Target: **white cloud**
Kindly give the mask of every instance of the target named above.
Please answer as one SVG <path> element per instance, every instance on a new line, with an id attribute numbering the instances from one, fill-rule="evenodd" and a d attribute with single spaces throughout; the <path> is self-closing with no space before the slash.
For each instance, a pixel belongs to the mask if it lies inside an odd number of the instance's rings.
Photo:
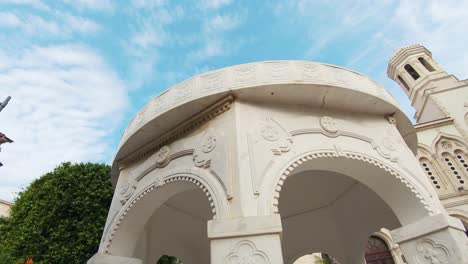
<path id="1" fill-rule="evenodd" d="M 63 16 L 65 24 L 71 31 L 80 33 L 85 34 L 95 33 L 101 30 L 101 26 L 92 20 L 83 17 L 70 15 L 71 14 L 66 14 Z"/>
<path id="2" fill-rule="evenodd" d="M 11 190 L 17 190 L 18 186 L 26 186 L 34 179 L 53 168 L 63 161 L 92 161 L 105 160 L 112 151 L 109 148 L 109 139 L 105 138 L 116 128 L 128 104 L 126 90 L 121 80 L 93 49 L 77 45 L 63 45 L 65 46 L 34 47 L 15 55 L 9 52 L 0 53 L 0 57 L 5 63 L 0 65 L 0 86 L 2 90 L 2 96 L 12 95 L 10 103 L 0 114 L 1 131 L 16 142 L 9 144 L 4 144 L 0 155 L 0 160 L 5 164 L 0 169 L 1 184 L 0 189 L 0 198 L 11 200 L 14 195 Z"/>
<path id="3" fill-rule="evenodd" d="M 0 12 L 0 25 L 3 25 L 9 27 L 19 27 L 22 23 L 20 19 L 14 14 L 9 12 Z"/>
<path id="4" fill-rule="evenodd" d="M 40 16 L 24 13 L 17 14 L 10 12 L 0 12 L 0 28 L 4 28 L 17 29 L 23 31 L 26 35 L 46 38 L 55 37 L 70 37 L 72 33 L 88 34 L 92 34 L 101 30 L 101 26 L 92 20 L 87 18 L 64 13 L 57 12 L 57 17 L 47 19 L 47 20 Z"/>
<path id="5" fill-rule="evenodd" d="M 43 3 L 42 1 L 38 0 L 0 0 L 0 4 L 8 4 L 23 5 L 36 8 L 37 9 L 46 10 L 50 10 L 49 6 Z"/>
<path id="6" fill-rule="evenodd" d="M 87 10 L 108 11 L 112 11 L 114 7 L 112 1 L 110 0 L 68 0 L 64 1 L 66 2 L 70 5 L 79 9 Z"/>
<path id="7" fill-rule="evenodd" d="M 222 7 L 230 5 L 233 1 L 231 0 L 201 0 L 199 3 L 201 8 L 204 9 L 218 9 Z"/>
<path id="8" fill-rule="evenodd" d="M 241 20 L 239 16 L 229 15 L 220 15 L 218 14 L 213 17 L 209 19 L 206 20 L 204 24 L 204 30 L 207 32 L 213 32 L 217 33 L 226 31 L 231 30 L 235 28 L 240 24 Z"/>

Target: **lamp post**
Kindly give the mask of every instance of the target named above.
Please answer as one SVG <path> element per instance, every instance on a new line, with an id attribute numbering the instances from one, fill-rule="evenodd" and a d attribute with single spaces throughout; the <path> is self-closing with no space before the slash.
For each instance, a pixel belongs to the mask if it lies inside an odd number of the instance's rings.
<path id="1" fill-rule="evenodd" d="M 0 146 L 5 143 L 12 143 L 13 141 L 4 134 L 0 132 Z M 4 109 L 10 100 L 11 98 L 11 96 L 7 96 L 7 98 L 1 103 L 0 104 L 0 112 Z M 3 165 L 0 161 L 0 167 L 4 166 Z M 1 152 L 1 147 L 0 150 Z"/>

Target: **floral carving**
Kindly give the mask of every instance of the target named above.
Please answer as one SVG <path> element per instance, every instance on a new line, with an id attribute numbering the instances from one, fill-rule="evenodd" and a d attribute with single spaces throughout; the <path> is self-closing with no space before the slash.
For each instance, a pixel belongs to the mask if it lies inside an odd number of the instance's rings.
<path id="1" fill-rule="evenodd" d="M 202 147 L 202 151 L 205 153 L 208 153 L 212 151 L 216 146 L 216 137 L 211 135 L 207 137 Z"/>
<path id="2" fill-rule="evenodd" d="M 441 147 L 446 150 L 449 150 L 453 148 L 451 147 L 453 147 L 451 143 L 447 141 L 443 141 L 441 144 Z"/>
<path id="3" fill-rule="evenodd" d="M 393 139 L 389 137 L 386 137 L 382 139 L 382 145 L 387 149 L 391 151 L 397 150 L 396 149 L 396 143 Z"/>
<path id="4" fill-rule="evenodd" d="M 415 257 L 418 264 L 448 264 L 449 251 L 445 246 L 438 244 L 431 240 L 426 238 L 422 238 L 424 239 L 419 240 L 416 246 L 419 256 Z"/>
<path id="5" fill-rule="evenodd" d="M 256 78 L 256 69 L 255 65 L 243 65 L 234 69 L 235 76 L 234 80 L 237 85 L 244 85 L 250 83 L 255 82 Z"/>
<path id="6" fill-rule="evenodd" d="M 273 146 L 271 148 L 273 154 L 278 155 L 287 152 L 291 149 L 293 141 L 292 136 L 275 121 L 271 118 L 267 118 L 266 120 L 260 124 L 260 134 L 266 141 L 272 142 Z"/>
<path id="7" fill-rule="evenodd" d="M 120 201 L 123 206 L 127 201 L 128 201 L 135 191 L 136 190 L 136 186 L 129 181 L 127 179 L 127 181 L 123 183 L 119 190 L 119 193 L 122 199 Z"/>
<path id="8" fill-rule="evenodd" d="M 194 162 L 195 166 L 200 167 L 207 168 L 211 165 L 212 155 L 214 154 L 210 153 L 215 149 L 217 141 L 217 140 L 214 134 L 210 131 L 206 131 L 204 135 L 202 137 L 197 147 L 194 152 L 193 157 Z"/>
<path id="9" fill-rule="evenodd" d="M 232 251 L 226 258 L 224 263 L 229 264 L 266 264 L 270 263 L 268 257 L 265 253 L 261 251 L 256 249 L 255 245 L 251 241 L 243 240 L 238 243 Z"/>
<path id="10" fill-rule="evenodd" d="M 157 163 L 161 164 L 165 162 L 168 158 L 170 153 L 170 149 L 169 146 L 162 146 L 164 147 L 160 148 L 156 154 L 155 159 Z"/>
<path id="11" fill-rule="evenodd" d="M 325 116 L 320 119 L 320 124 L 323 129 L 327 132 L 331 133 L 335 133 L 338 132 L 338 127 L 337 122 L 334 118 L 326 116 Z"/>
<path id="12" fill-rule="evenodd" d="M 321 72 L 319 64 L 307 63 L 303 65 L 303 79 L 308 80 L 315 80 L 319 79 Z"/>
<path id="13" fill-rule="evenodd" d="M 223 87 L 224 83 L 224 71 L 218 71 L 213 73 L 212 73 L 201 76 L 202 82 L 202 87 L 204 91 L 208 91 L 217 90 Z"/>
<path id="14" fill-rule="evenodd" d="M 277 141 L 280 137 L 280 133 L 270 124 L 266 124 L 261 127 L 260 132 L 263 138 L 269 141 Z"/>

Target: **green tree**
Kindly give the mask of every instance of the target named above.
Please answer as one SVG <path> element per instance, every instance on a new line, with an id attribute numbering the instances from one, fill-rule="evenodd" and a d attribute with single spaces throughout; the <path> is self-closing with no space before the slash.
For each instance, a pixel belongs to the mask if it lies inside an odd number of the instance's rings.
<path id="1" fill-rule="evenodd" d="M 0 251 L 4 252 L 5 258 L 20 260 L 32 257 L 35 264 L 84 263 L 97 251 L 113 193 L 110 178 L 110 166 L 102 164 L 82 163 L 77 164 L 63 163 L 57 167 L 51 172 L 46 174 L 34 181 L 23 191 L 19 195 L 11 209 L 9 218 L 0 223 Z"/>
<path id="2" fill-rule="evenodd" d="M 161 256 L 159 260 L 158 260 L 156 264 L 182 264 L 182 261 L 178 259 L 179 258 L 172 256 L 165 255 Z"/>

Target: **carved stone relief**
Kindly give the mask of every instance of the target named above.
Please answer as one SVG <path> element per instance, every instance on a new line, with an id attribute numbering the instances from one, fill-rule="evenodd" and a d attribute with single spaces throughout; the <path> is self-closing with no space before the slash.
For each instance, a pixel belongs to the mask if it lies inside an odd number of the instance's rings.
<path id="1" fill-rule="evenodd" d="M 331 117 L 325 116 L 320 119 L 320 124 L 324 131 L 331 133 L 335 133 L 338 132 L 338 125 L 336 119 L 335 119 Z"/>
<path id="2" fill-rule="evenodd" d="M 444 245 L 438 244 L 431 240 L 432 239 L 424 238 L 418 241 L 416 247 L 418 254 L 415 258 L 418 264 L 448 264 L 448 259 L 450 255 L 449 251 Z"/>
<path id="3" fill-rule="evenodd" d="M 238 243 L 231 252 L 226 258 L 224 262 L 226 264 L 266 264 L 270 263 L 268 256 L 262 251 L 258 250 L 253 242 L 247 240 L 243 240 Z"/>
<path id="4" fill-rule="evenodd" d="M 305 80 L 313 81 L 314 80 L 323 80 L 323 78 L 321 78 L 321 72 L 322 74 L 321 67 L 319 64 L 311 63 L 304 63 L 301 70 L 302 72 L 302 78 Z"/>
<path id="5" fill-rule="evenodd" d="M 205 132 L 205 133 L 202 137 L 197 147 L 194 152 L 193 157 L 194 162 L 195 166 L 200 167 L 206 168 L 210 167 L 212 156 L 210 153 L 215 149 L 217 140 L 215 135 L 212 133 L 213 132 L 209 130 Z"/>
<path id="6" fill-rule="evenodd" d="M 211 73 L 201 76 L 202 84 L 202 91 L 204 92 L 217 90 L 221 89 L 224 85 L 225 74 L 224 71 L 219 71 Z"/>
<path id="7" fill-rule="evenodd" d="M 173 94 L 174 92 L 173 99 L 173 103 L 176 103 L 184 100 L 191 97 L 194 84 L 194 79 L 190 79 L 188 80 L 183 82 L 179 84 L 175 87 L 173 89 Z"/>
<path id="8" fill-rule="evenodd" d="M 275 155 L 280 155 L 283 153 L 287 152 L 291 149 L 293 141 L 292 136 L 273 119 L 268 117 L 265 122 L 261 122 L 260 127 L 260 135 L 266 140 L 272 143 L 271 150 Z"/>
<path id="9" fill-rule="evenodd" d="M 289 64 L 286 62 L 265 62 L 265 67 L 269 74 L 268 74 L 271 80 L 286 80 L 290 78 L 290 73 Z"/>
<path id="10" fill-rule="evenodd" d="M 168 146 L 163 146 L 163 147 L 159 149 L 156 153 L 155 158 L 155 160 L 158 165 L 162 165 L 163 164 L 168 160 L 170 153 L 170 147 Z"/>
<path id="11" fill-rule="evenodd" d="M 119 190 L 120 201 L 123 206 L 131 197 L 134 193 L 136 189 L 136 183 L 131 180 L 126 180 L 121 186 Z"/>
<path id="12" fill-rule="evenodd" d="M 256 66 L 254 65 L 249 64 L 245 65 L 242 65 L 238 67 L 234 68 L 233 73 L 234 71 L 234 85 L 236 86 L 240 86 L 248 84 L 253 83 L 256 81 Z"/>

